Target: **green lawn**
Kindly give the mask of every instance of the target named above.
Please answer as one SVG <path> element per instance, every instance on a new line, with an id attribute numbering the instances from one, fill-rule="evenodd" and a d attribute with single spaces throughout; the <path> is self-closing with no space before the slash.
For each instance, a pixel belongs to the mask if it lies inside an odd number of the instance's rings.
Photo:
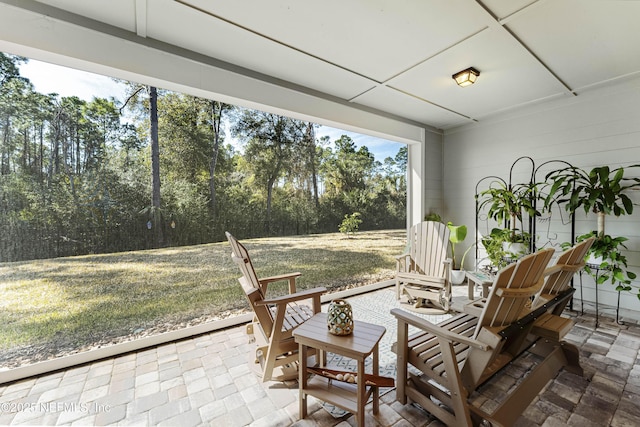
<path id="1" fill-rule="evenodd" d="M 5 365 L 18 354 L 29 354 L 39 359 L 60 353 L 81 350 L 96 344 L 155 329 L 196 322 L 217 317 L 225 317 L 248 307 L 237 278 L 240 273 L 231 260 L 229 245 L 225 242 L 197 246 L 0 264 L 0 366 Z M 262 277 L 300 270 L 302 276 L 297 283 L 299 289 L 323 286 L 334 290 L 347 286 L 377 281 L 378 277 L 389 277 L 395 265 L 394 257 L 403 251 L 406 241 L 405 230 L 359 232 L 351 239 L 337 233 L 331 234 L 242 240 L 249 250 L 258 275 Z"/>

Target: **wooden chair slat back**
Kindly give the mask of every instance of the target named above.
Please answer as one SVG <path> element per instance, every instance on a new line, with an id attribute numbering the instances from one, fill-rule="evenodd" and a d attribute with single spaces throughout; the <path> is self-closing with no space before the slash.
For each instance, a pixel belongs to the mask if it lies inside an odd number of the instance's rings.
<path id="1" fill-rule="evenodd" d="M 539 291 L 545 270 L 555 250 L 550 248 L 523 257 L 515 263 L 503 268 L 497 275 L 480 318 L 476 332 L 476 337 L 481 328 L 486 326 L 493 327 L 506 326 L 518 320 L 525 313 L 525 309 L 531 302 L 530 298 Z M 500 296 L 502 288 L 515 290 L 519 289 L 523 291 L 520 295 L 514 296 L 504 295 Z"/>
<path id="2" fill-rule="evenodd" d="M 592 237 L 576 245 L 560 254 L 555 265 L 562 265 L 572 267 L 576 269 L 566 268 L 558 271 L 548 276 L 543 287 L 542 294 L 555 295 L 562 293 L 568 288 L 571 279 L 576 272 L 577 268 L 584 265 L 584 259 L 587 253 L 596 238 Z"/>
<path id="3" fill-rule="evenodd" d="M 269 336 L 273 327 L 274 321 L 273 314 L 267 305 L 257 305 L 256 303 L 265 299 L 265 289 L 262 287 L 253 267 L 248 251 L 235 237 L 228 232 L 225 233 L 232 250 L 232 258 L 241 271 L 242 275 L 239 281 L 254 312 L 266 335 Z"/>
<path id="4" fill-rule="evenodd" d="M 446 225 L 440 222 L 432 221 L 425 221 L 412 226 L 409 234 L 410 256 L 413 267 L 413 271 L 433 277 L 444 277 L 445 273 L 445 266 L 444 262 L 448 255 L 448 248 L 450 231 Z"/>

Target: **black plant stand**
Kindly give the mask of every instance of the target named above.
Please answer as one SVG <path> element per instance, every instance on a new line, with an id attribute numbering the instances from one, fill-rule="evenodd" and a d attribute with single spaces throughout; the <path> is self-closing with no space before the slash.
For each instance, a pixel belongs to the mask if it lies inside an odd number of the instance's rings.
<path id="1" fill-rule="evenodd" d="M 595 271 L 595 311 L 596 313 L 595 328 L 598 328 L 599 324 L 599 311 L 598 288 L 598 280 L 600 273 L 603 269 L 599 265 L 595 264 L 587 264 L 591 271 Z M 582 269 L 579 274 L 580 275 L 581 307 L 581 315 L 584 315 L 584 301 L 582 277 L 583 271 Z M 620 325 L 624 325 L 624 322 L 619 320 L 620 298 L 620 291 L 618 291 L 617 299 L 616 312 L 616 323 Z"/>

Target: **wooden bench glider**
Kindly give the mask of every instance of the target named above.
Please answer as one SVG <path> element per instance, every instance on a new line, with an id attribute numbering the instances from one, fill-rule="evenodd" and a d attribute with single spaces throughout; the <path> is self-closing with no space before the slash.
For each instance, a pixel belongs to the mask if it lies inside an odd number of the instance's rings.
<path id="1" fill-rule="evenodd" d="M 447 226 L 441 222 L 431 221 L 424 221 L 411 227 L 408 237 L 408 251 L 396 258 L 396 272 L 395 276 L 397 299 L 400 299 L 402 295 L 407 295 L 409 302 L 414 304 L 416 308 L 432 306 L 449 312 L 451 297 L 451 288 L 450 275 L 451 263 L 448 257 L 449 237 L 450 232 Z"/>
<path id="2" fill-rule="evenodd" d="M 582 376 L 576 347 L 561 340 L 572 326 L 571 320 L 559 316 L 574 292 L 568 281 L 584 264 L 582 259 L 593 241 L 586 241 L 561 254 L 555 267 L 546 268 L 553 254 L 554 249 L 546 249 L 527 256 L 501 270 L 497 275 L 488 297 L 483 303 L 480 315 L 461 313 L 437 325 L 399 309 L 390 310 L 398 322 L 398 340 L 393 348 L 397 355 L 397 400 L 406 405 L 408 397 L 449 426 L 464 426 L 479 425 L 485 420 L 494 425 L 512 426 L 544 386 L 563 368 Z M 510 390 L 497 407 L 490 413 L 470 404 L 468 397 L 492 377 L 500 375 L 501 369 L 526 352 L 534 354 L 541 360 L 519 384 Z M 418 328 L 419 332 L 411 336 L 407 335 L 409 326 Z M 410 372 L 409 365 L 419 370 L 420 374 Z"/>

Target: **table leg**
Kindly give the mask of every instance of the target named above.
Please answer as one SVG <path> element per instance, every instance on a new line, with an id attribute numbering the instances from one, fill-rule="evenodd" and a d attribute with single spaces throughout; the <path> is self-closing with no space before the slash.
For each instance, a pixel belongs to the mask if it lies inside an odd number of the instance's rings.
<path id="1" fill-rule="evenodd" d="M 372 372 L 375 375 L 379 375 L 379 365 L 378 348 L 378 344 L 376 344 L 373 350 L 372 357 L 373 357 Z M 373 398 L 373 413 L 378 415 L 379 409 L 379 386 L 373 386 L 372 394 Z"/>
<path id="2" fill-rule="evenodd" d="M 307 395 L 305 394 L 305 390 L 307 386 L 307 348 L 304 344 L 299 344 L 299 391 L 300 419 L 303 419 L 307 417 Z"/>
<path id="3" fill-rule="evenodd" d="M 356 423 L 358 427 L 364 427 L 366 397 L 366 383 L 364 380 L 365 369 L 364 368 L 364 359 L 360 359 L 362 360 L 358 360 L 357 367 L 357 376 L 358 380 L 357 385 L 357 406 Z"/>
<path id="4" fill-rule="evenodd" d="M 482 296 L 483 298 L 487 298 L 489 293 L 489 288 L 490 284 L 488 283 L 484 283 L 483 281 L 482 286 Z"/>
<path id="5" fill-rule="evenodd" d="M 471 280 L 471 279 L 467 277 L 468 289 L 468 299 L 472 301 L 474 300 L 474 292 L 475 282 Z"/>

